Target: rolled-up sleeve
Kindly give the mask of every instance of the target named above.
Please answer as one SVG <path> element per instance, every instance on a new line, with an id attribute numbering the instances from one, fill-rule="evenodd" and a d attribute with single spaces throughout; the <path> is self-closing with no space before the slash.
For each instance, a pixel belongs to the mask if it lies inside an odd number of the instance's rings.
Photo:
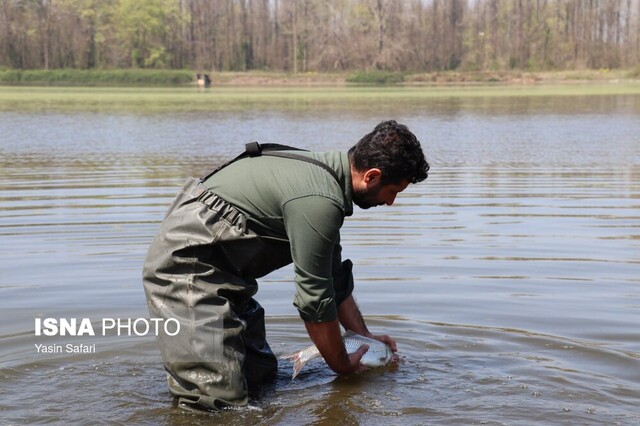
<path id="1" fill-rule="evenodd" d="M 296 293 L 293 303 L 303 320 L 313 322 L 327 322 L 337 319 L 337 305 L 347 297 L 346 292 L 350 293 L 353 286 L 350 261 L 341 262 L 341 248 L 339 242 L 339 232 L 344 219 L 344 214 L 340 205 L 331 199 L 321 196 L 307 196 L 288 201 L 282 208 L 285 228 L 290 243 L 295 275 Z"/>
<path id="2" fill-rule="evenodd" d="M 342 261 L 342 248 L 338 240 L 334 248 L 333 255 L 333 263 L 332 267 L 333 285 L 335 292 L 335 296 L 336 306 L 338 306 L 352 294 L 354 286 L 353 275 L 352 271 L 353 265 L 349 259 Z"/>

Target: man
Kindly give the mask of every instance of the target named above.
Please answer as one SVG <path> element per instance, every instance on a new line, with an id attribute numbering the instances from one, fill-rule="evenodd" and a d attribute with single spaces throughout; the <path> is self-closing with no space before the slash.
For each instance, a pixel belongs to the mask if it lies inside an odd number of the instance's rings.
<path id="1" fill-rule="evenodd" d="M 346 153 L 332 152 L 324 153 L 300 151 L 289 147 L 249 144 L 245 153 L 201 179 L 189 179 L 174 201 L 149 249 L 143 273 L 145 291 L 151 316 L 180 321 L 180 331 L 174 335 L 162 334 L 158 337 L 171 393 L 180 398 L 180 407 L 213 409 L 246 405 L 249 388 L 273 377 L 277 370 L 277 361 L 265 339 L 264 310 L 253 298 L 258 289 L 256 279 L 293 262 L 296 288 L 294 302 L 310 336 L 331 369 L 340 375 L 358 371 L 366 346 L 351 355 L 347 353 L 341 337 L 340 327 L 388 343 L 395 352 L 396 342 L 387 335 L 372 336 L 351 294 L 353 289 L 352 262 L 342 260 L 339 231 L 345 217 L 351 215 L 353 203 L 364 209 L 384 204 L 392 205 L 397 195 L 409 185 L 426 180 L 429 167 L 419 142 L 406 126 L 390 121 L 381 123 Z"/>

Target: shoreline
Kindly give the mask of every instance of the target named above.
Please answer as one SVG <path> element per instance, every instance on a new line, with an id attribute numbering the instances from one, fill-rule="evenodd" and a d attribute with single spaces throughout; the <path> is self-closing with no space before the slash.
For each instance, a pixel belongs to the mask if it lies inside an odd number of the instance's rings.
<path id="1" fill-rule="evenodd" d="M 236 72 L 214 72 L 208 73 L 211 79 L 211 87 L 433 87 L 502 86 L 575 85 L 617 83 L 640 83 L 640 67 L 634 69 L 546 71 L 537 72 L 523 71 L 469 71 L 465 72 L 449 71 L 422 73 L 363 72 L 359 74 L 360 80 L 355 77 L 358 73 L 348 72 L 309 72 L 296 74 L 281 72 L 258 71 Z M 0 86 L 33 86 L 76 87 L 81 86 L 104 87 L 148 86 L 153 87 L 187 87 L 197 85 L 195 72 L 183 70 L 115 69 L 108 70 L 0 70 Z"/>
<path id="2" fill-rule="evenodd" d="M 351 73 L 318 73 L 314 72 L 293 74 L 255 71 L 247 72 L 222 72 L 210 74 L 213 81 L 213 86 L 352 86 L 379 86 L 402 87 L 429 86 L 438 87 L 488 85 L 512 85 L 516 86 L 569 84 L 610 83 L 625 82 L 629 83 L 640 82 L 640 74 L 635 70 L 574 70 L 570 71 L 555 71 L 533 72 L 503 71 L 461 72 L 450 71 L 423 73 L 412 73 L 402 74 L 405 79 L 401 82 L 386 84 L 378 84 L 354 83 L 347 81 Z"/>

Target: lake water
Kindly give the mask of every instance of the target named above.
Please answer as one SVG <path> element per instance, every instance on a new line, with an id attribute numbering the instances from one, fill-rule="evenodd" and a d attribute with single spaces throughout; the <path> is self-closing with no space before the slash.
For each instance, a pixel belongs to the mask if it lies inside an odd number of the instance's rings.
<path id="1" fill-rule="evenodd" d="M 203 93 L 192 90 L 174 91 L 181 103 L 171 112 L 171 91 L 162 92 L 163 107 L 153 111 L 131 103 L 109 104 L 95 88 L 96 98 L 87 104 L 55 99 L 45 104 L 0 99 L 0 424 L 327 424 L 639 424 L 640 413 L 640 95 L 556 96 L 468 96 L 415 97 L 416 89 L 378 97 L 353 94 L 343 103 L 289 94 L 257 102 L 216 99 L 216 89 Z M 421 141 L 432 167 L 428 180 L 401 193 L 394 206 L 358 211 L 344 223 L 342 235 L 344 254 L 355 262 L 355 296 L 373 332 L 390 334 L 398 340 L 400 363 L 339 379 L 319 360 L 291 381 L 291 364 L 282 361 L 277 382 L 252 399 L 250 409 L 197 416 L 180 410 L 167 391 L 158 348 L 151 336 L 36 336 L 35 318 L 89 318 L 99 335 L 104 318 L 143 318 L 148 315 L 140 277 L 145 251 L 172 199 L 187 176 L 198 175 L 240 151 L 248 141 L 278 142 L 316 150 L 345 150 L 380 121 L 390 117 L 408 125 Z M 292 268 L 284 268 L 263 279 L 257 297 L 267 311 L 267 336 L 275 352 L 282 355 L 310 344 L 293 304 Z M 36 345 L 67 345 L 95 345 L 95 353 L 39 353 Z M 190 109 L 205 96 L 210 104 Z M 148 103 L 154 105 L 154 95 L 144 92 Z"/>

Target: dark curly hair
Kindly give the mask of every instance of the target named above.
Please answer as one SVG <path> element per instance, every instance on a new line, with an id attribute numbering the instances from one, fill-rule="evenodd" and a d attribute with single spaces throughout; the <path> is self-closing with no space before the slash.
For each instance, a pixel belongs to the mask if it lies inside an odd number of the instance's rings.
<path id="1" fill-rule="evenodd" d="M 395 120 L 390 120 L 379 123 L 373 131 L 360 139 L 348 152 L 351 163 L 357 171 L 364 171 L 375 167 L 382 171 L 381 184 L 396 184 L 405 179 L 414 184 L 425 180 L 428 176 L 429 165 L 426 160 L 420 144 L 416 137 L 405 125 L 399 124 Z"/>

